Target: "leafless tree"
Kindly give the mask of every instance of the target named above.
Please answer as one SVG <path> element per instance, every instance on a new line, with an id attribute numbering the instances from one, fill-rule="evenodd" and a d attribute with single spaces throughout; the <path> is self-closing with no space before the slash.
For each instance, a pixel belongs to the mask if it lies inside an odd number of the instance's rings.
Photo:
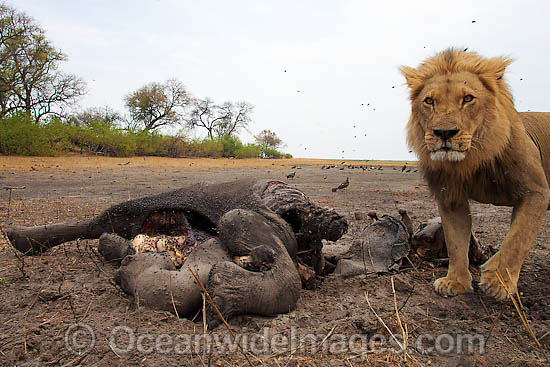
<path id="1" fill-rule="evenodd" d="M 77 113 L 73 117 L 72 122 L 76 125 L 86 125 L 93 121 L 104 121 L 108 122 L 112 124 L 117 124 L 122 122 L 123 118 L 121 114 L 117 111 L 108 106 L 101 107 L 91 107 L 83 110 Z"/>
<path id="2" fill-rule="evenodd" d="M 189 114 L 189 118 L 187 121 L 187 126 L 192 129 L 197 127 L 206 129 L 210 139 L 213 139 L 214 135 L 214 127 L 222 117 L 218 116 L 214 116 L 215 105 L 211 99 L 207 97 L 208 98 L 202 99 L 195 99 L 193 103 L 193 107 Z"/>
<path id="3" fill-rule="evenodd" d="M 181 82 L 175 79 L 170 79 L 163 83 L 150 83 L 129 94 L 125 99 L 131 117 L 136 126 L 146 131 L 151 131 L 161 127 L 177 125 L 183 121 L 185 107 L 190 103 L 191 99 L 184 86 Z"/>
<path id="4" fill-rule="evenodd" d="M 223 103 L 219 108 L 222 116 L 224 116 L 220 123 L 215 126 L 215 131 L 218 136 L 228 135 L 231 136 L 237 133 L 242 128 L 246 129 L 251 121 L 250 115 L 253 110 L 253 106 L 246 102 L 241 101 L 236 103 L 228 102 Z"/>
<path id="5" fill-rule="evenodd" d="M 209 138 L 213 140 L 215 136 L 234 135 L 242 128 L 247 128 L 251 120 L 250 115 L 253 110 L 253 106 L 246 102 L 240 102 L 234 103 L 230 102 L 226 102 L 220 105 L 215 104 L 209 97 L 195 100 L 193 109 L 191 111 L 186 125 L 190 128 L 204 128 L 207 132 Z"/>

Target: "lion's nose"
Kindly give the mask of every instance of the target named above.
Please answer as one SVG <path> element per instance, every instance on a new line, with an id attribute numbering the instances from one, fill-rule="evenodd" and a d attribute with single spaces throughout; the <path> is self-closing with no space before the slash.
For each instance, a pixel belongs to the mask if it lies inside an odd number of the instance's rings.
<path id="1" fill-rule="evenodd" d="M 434 135 L 440 138 L 444 141 L 445 141 L 455 136 L 459 131 L 459 129 L 434 129 L 433 131 Z"/>

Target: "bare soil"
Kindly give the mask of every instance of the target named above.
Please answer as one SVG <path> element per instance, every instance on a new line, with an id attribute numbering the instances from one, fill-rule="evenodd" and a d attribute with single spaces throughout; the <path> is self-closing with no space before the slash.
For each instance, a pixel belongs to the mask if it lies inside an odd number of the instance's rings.
<path id="1" fill-rule="evenodd" d="M 314 290 L 303 290 L 296 310 L 270 318 L 246 315 L 228 321 L 232 330 L 241 335 L 269 337 L 276 334 L 304 336 L 310 334 L 319 335 L 327 348 L 314 353 L 287 345 L 279 339 L 279 349 L 270 338 L 272 349 L 246 358 L 236 347 L 223 353 L 206 353 L 198 348 L 191 353 L 183 353 L 168 342 L 182 335 L 200 335 L 204 333 L 201 312 L 194 321 L 141 306 L 113 284 L 114 267 L 104 263 L 95 250 L 98 241 L 76 241 L 59 246 L 40 256 L 19 258 L 3 236 L 0 241 L 0 365 L 57 366 L 122 366 L 131 365 L 296 366 L 543 366 L 546 360 L 542 349 L 534 344 L 511 301 L 499 303 L 484 295 L 476 285 L 474 294 L 445 299 L 433 291 L 431 283 L 447 271 L 444 267 L 412 259 L 416 265 L 393 275 L 362 276 L 346 279 L 332 275 L 322 278 Z M 332 207 L 348 218 L 350 229 L 338 242 L 325 244 L 325 253 L 336 254 L 345 251 L 368 222 L 355 220 L 355 212 L 375 211 L 396 216 L 399 208 L 405 208 L 411 215 L 414 225 L 438 215 L 436 206 L 418 172 L 401 172 L 402 163 L 351 162 L 311 160 L 248 160 L 74 157 L 52 158 L 0 157 L 0 225 L 3 229 L 10 224 L 31 225 L 81 220 L 96 215 L 109 206 L 126 200 L 158 193 L 201 181 L 222 182 L 247 177 L 280 179 L 295 185 L 319 205 Z M 543 349 L 550 345 L 550 295 L 549 221 L 547 217 L 521 273 L 519 284 L 523 311 Z M 510 209 L 473 203 L 472 207 L 475 233 L 483 244 L 499 247 L 509 227 Z M 113 329 L 120 326 L 133 329 L 135 348 L 124 354 L 118 333 L 113 346 Z M 390 336 L 384 324 L 396 335 L 403 335 L 400 322 L 406 334 L 408 353 L 403 355 L 396 344 L 373 342 Z M 88 324 L 95 336 L 95 344 L 88 351 L 85 344 L 92 339 L 83 334 L 72 335 L 76 323 Z M 372 342 L 361 349 L 345 349 L 340 342 L 358 336 Z M 457 341 L 465 334 L 479 335 L 485 343 L 475 343 L 470 351 Z M 222 324 L 207 335 L 230 338 L 226 328 Z M 351 185 L 343 191 L 330 192 L 348 177 Z M 341 168 L 348 165 L 383 167 L 373 170 Z M 11 192 L 2 188 L 10 186 L 26 187 Z M 472 269 L 475 281 L 479 280 L 479 270 Z M 338 168 L 320 169 L 326 164 L 335 164 Z M 227 339 L 214 346 L 228 347 Z M 83 344 L 80 354 L 73 342 Z M 293 179 L 285 179 L 290 172 L 297 172 Z M 437 344 L 440 350 L 426 350 Z M 78 331 L 88 331 L 82 325 Z"/>

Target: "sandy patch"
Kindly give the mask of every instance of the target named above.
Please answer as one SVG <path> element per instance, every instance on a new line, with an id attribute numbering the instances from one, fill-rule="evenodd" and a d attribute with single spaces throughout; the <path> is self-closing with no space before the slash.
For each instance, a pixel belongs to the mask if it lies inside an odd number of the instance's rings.
<path id="1" fill-rule="evenodd" d="M 123 166 L 133 167 L 176 168 L 184 167 L 189 168 L 217 168 L 264 167 L 289 167 L 305 165 L 356 165 L 399 166 L 406 163 L 402 161 L 375 161 L 312 159 L 307 158 L 285 159 L 240 159 L 220 158 L 216 159 L 210 158 L 176 158 L 154 157 L 134 157 L 124 158 L 89 156 L 73 155 L 75 156 L 49 157 L 0 156 L 0 168 L 17 170 L 21 169 L 42 168 L 64 168 L 68 169 L 87 168 L 115 168 Z M 409 165 L 414 166 L 417 162 L 406 162 Z"/>

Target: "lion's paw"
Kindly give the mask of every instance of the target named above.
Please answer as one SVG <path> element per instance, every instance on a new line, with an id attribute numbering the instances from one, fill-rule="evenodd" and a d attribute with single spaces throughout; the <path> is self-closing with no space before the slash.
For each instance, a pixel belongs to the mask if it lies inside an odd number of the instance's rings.
<path id="1" fill-rule="evenodd" d="M 434 287 L 436 291 L 440 294 L 444 296 L 455 296 L 461 294 L 468 293 L 474 291 L 471 285 L 471 281 L 469 282 L 460 282 L 456 280 L 453 280 L 446 276 L 438 279 L 434 283 Z"/>
<path id="2" fill-rule="evenodd" d="M 519 276 L 519 271 L 515 271 L 512 269 L 507 270 L 505 266 L 502 266 L 498 252 L 484 264 L 480 267 L 481 271 L 480 283 L 479 284 L 481 289 L 487 294 L 498 300 L 504 300 L 511 294 L 517 294 L 517 283 Z M 497 276 L 497 274 L 500 274 L 501 279 Z"/>

